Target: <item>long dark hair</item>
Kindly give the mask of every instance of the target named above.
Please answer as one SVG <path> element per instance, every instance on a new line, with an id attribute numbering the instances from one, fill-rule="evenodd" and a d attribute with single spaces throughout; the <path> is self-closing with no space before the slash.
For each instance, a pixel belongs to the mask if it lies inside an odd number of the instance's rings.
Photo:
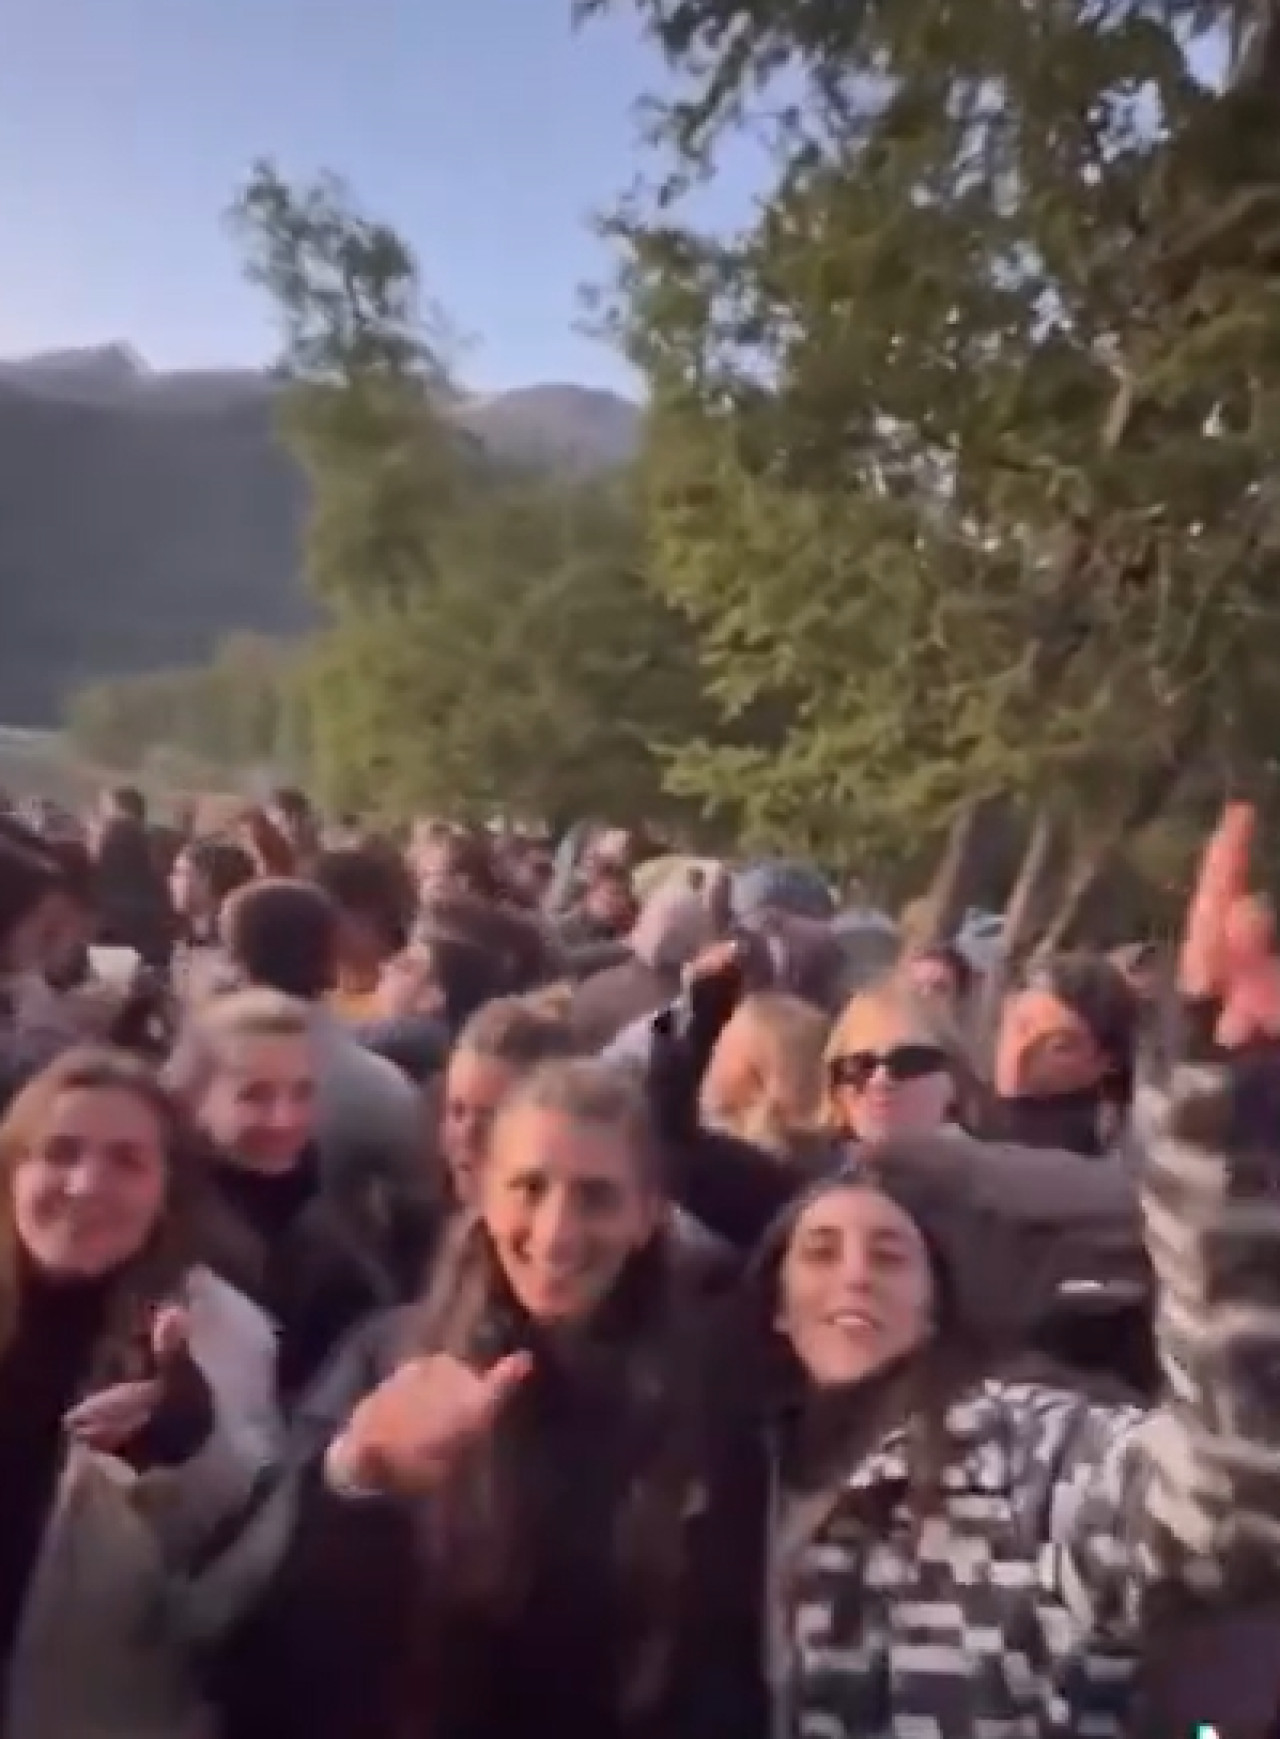
<path id="1" fill-rule="evenodd" d="M 703 1464 L 699 1373 L 690 1354 L 690 1312 L 694 1307 L 662 1231 L 631 1258 L 584 1341 L 581 1364 L 566 1365 L 515 1300 L 482 1219 L 459 1219 L 442 1254 L 419 1320 L 418 1344 L 424 1352 L 446 1352 L 481 1369 L 516 1349 L 534 1351 L 535 1370 L 484 1447 L 434 1501 L 424 1521 L 423 1548 L 433 1566 L 433 1581 L 463 1603 L 506 1618 L 519 1611 L 530 1589 L 534 1517 L 551 1483 L 552 1427 L 570 1387 L 589 1386 L 617 1426 L 611 1555 L 621 1634 L 620 1707 L 629 1713 L 650 1707 L 661 1691 L 674 1637 L 675 1592 L 684 1566 L 684 1527 L 699 1490 Z M 629 1077 L 593 1060 L 545 1063 L 518 1087 L 499 1115 L 497 1127 L 518 1108 L 532 1106 L 613 1130 L 634 1150 L 643 1172 L 655 1164 L 643 1099 Z"/>
<path id="2" fill-rule="evenodd" d="M 935 1138 L 903 1137 L 867 1150 L 859 1170 L 825 1180 L 792 1203 L 763 1240 L 739 1298 L 737 1379 L 753 1393 L 763 1427 L 775 1436 L 785 1473 L 800 1487 L 821 1487 L 888 1436 L 902 1432 L 907 1472 L 906 1507 L 917 1526 L 937 1510 L 942 1498 L 942 1472 L 954 1449 L 947 1424 L 950 1407 L 985 1378 L 1006 1373 L 1035 1313 L 1033 1268 L 1020 1258 L 1017 1235 L 998 1218 L 974 1208 L 959 1176 L 961 1161 Z M 934 1285 L 933 1329 L 926 1340 L 894 1367 L 872 1375 L 845 1392 L 814 1394 L 789 1342 L 777 1327 L 782 1263 L 806 1209 L 822 1197 L 843 1190 L 868 1190 L 887 1196 L 914 1222 L 925 1244 Z"/>

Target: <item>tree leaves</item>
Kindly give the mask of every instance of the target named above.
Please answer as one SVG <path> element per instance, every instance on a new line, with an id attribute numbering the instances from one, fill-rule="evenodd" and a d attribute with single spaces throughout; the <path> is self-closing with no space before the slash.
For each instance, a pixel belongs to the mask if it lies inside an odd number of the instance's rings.
<path id="1" fill-rule="evenodd" d="M 442 396 L 455 391 L 445 318 L 423 314 L 416 261 L 393 232 L 363 216 L 338 182 L 291 189 L 270 168 L 259 168 L 236 211 L 251 276 L 276 302 L 286 342 L 284 366 L 293 383 L 284 431 L 305 465 L 313 489 L 308 572 L 330 619 L 310 661 L 307 680 L 317 771 L 326 790 L 347 805 L 386 812 L 515 813 L 537 818 L 602 811 L 655 817 L 681 805 L 664 790 L 664 745 L 709 716 L 687 625 L 647 584 L 642 531 L 625 483 L 506 475 L 440 418 Z"/>
<path id="2" fill-rule="evenodd" d="M 1272 244 L 1280 146 L 1258 119 L 1266 44 L 1255 44 L 1249 71 L 1225 86 L 1205 76 L 1204 33 L 1240 34 L 1253 14 L 1244 4 L 1141 0 L 963 6 L 942 0 L 634 0 L 627 6 L 672 65 L 678 92 L 657 133 L 674 175 L 649 211 L 627 206 L 611 226 L 621 257 L 613 321 L 650 384 L 654 408 L 645 477 L 660 587 L 695 622 L 722 719 L 779 708 L 790 722 L 778 752 L 764 757 L 701 739 L 674 758 L 677 782 L 779 846 L 835 839 L 855 858 L 868 839 L 904 857 L 962 807 L 995 791 L 1031 808 L 1048 800 L 1092 838 L 1149 824 L 1198 768 L 1270 762 L 1262 721 L 1280 641 L 1275 505 L 1280 262 Z M 739 235 L 710 235 L 681 220 L 673 188 L 705 168 L 721 122 L 748 111 L 774 115 L 775 169 L 754 221 Z"/>

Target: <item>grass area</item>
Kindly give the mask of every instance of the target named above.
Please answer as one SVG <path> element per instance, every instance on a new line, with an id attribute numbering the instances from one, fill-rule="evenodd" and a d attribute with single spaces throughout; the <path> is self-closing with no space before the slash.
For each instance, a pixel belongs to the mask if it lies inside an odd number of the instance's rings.
<path id="1" fill-rule="evenodd" d="M 84 760 L 61 733 L 0 728 L 0 790 L 12 798 L 43 796 L 79 813 L 106 787 L 119 783 L 135 784 L 146 793 L 155 819 L 162 820 L 169 816 L 175 803 L 197 794 L 205 804 L 220 803 L 229 814 L 243 807 L 244 794 L 226 791 L 226 781 L 214 776 L 183 778 L 174 773 L 167 776 L 163 752 L 155 757 L 157 765 L 124 773 Z"/>
<path id="2" fill-rule="evenodd" d="M 70 807 L 79 808 L 97 792 L 109 777 L 104 771 L 87 765 L 72 753 L 64 738 L 58 733 L 0 729 L 0 790 L 14 797 L 45 796 Z"/>

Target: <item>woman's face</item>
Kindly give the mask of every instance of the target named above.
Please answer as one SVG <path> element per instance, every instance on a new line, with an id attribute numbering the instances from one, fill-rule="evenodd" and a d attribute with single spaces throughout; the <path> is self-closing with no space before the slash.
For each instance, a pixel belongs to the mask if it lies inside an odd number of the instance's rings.
<path id="1" fill-rule="evenodd" d="M 959 987 L 954 970 L 944 958 L 936 955 L 923 955 L 907 962 L 905 972 L 907 983 L 916 995 L 953 1006 L 959 999 Z"/>
<path id="2" fill-rule="evenodd" d="M 315 1130 L 317 1083 L 314 1051 L 307 1037 L 291 1035 L 245 1036 L 222 1040 L 214 1075 L 200 1108 L 199 1122 L 220 1152 L 236 1159 L 251 1169 L 267 1173 L 285 1173 L 295 1165 Z"/>
<path id="3" fill-rule="evenodd" d="M 151 1108 L 135 1094 L 119 1088 L 70 1089 L 55 1100 L 43 1129 L 16 1167 L 13 1182 L 13 1209 L 17 1237 L 30 1258 L 46 1273 L 69 1278 L 91 1278 L 107 1274 L 137 1256 L 150 1238 L 164 1207 L 168 1177 L 165 1134 Z"/>
<path id="4" fill-rule="evenodd" d="M 528 1107 L 499 1120 L 479 1181 L 480 1209 L 509 1285 L 523 1308 L 536 1320 L 564 1325 L 586 1321 L 610 1294 L 629 1259 L 651 1239 L 662 1215 L 661 1204 L 643 1180 L 639 1159 L 626 1141 L 610 1128 L 581 1122 L 554 1111 Z"/>
<path id="5" fill-rule="evenodd" d="M 857 1383 L 920 1345 L 931 1333 L 935 1299 L 933 1277 L 924 1241 L 913 1221 L 892 1201 L 871 1188 L 849 1188 L 829 1190 L 800 1213 L 781 1267 L 777 1324 L 815 1386 L 832 1387 Z"/>
<path id="6" fill-rule="evenodd" d="M 468 893 L 470 889 L 470 881 L 459 853 L 452 841 L 435 839 L 424 845 L 415 857 L 415 868 L 418 891 L 421 899 L 425 901 Z"/>
<path id="7" fill-rule="evenodd" d="M 441 1144 L 456 1198 L 461 1202 L 473 1201 L 479 1169 L 500 1104 L 513 1085 L 516 1073 L 508 1064 L 479 1052 L 462 1049 L 452 1052 L 445 1072 L 445 1088 L 441 1130 Z"/>
<path id="8" fill-rule="evenodd" d="M 930 1036 L 887 1015 L 849 1026 L 840 1035 L 839 1047 L 831 1062 L 832 1096 L 842 1130 L 862 1142 L 880 1141 L 895 1135 L 933 1132 L 946 1122 L 955 1110 L 955 1090 L 946 1054 Z"/>
<path id="9" fill-rule="evenodd" d="M 207 879 L 198 868 L 188 852 L 178 853 L 170 873 L 170 894 L 175 909 L 181 916 L 193 919 L 211 916 L 215 904 Z"/>
<path id="10" fill-rule="evenodd" d="M 1089 1090 L 1099 1084 L 1106 1070 L 1106 1060 L 1085 1020 L 1050 992 L 1042 989 L 1028 989 L 1011 994 L 1004 1003 L 996 1050 L 995 1089 L 1001 1097 L 1042 1098 Z"/>

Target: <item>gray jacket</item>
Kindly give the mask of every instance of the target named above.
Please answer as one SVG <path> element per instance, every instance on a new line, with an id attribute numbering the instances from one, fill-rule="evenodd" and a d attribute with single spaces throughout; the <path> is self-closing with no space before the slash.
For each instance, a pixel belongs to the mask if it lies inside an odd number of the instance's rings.
<path id="1" fill-rule="evenodd" d="M 366 1048 L 329 1009 L 317 1005 L 312 1012 L 312 1034 L 320 1070 L 317 1138 L 325 1173 L 340 1185 L 353 1156 L 378 1155 L 401 1180 L 425 1182 L 426 1118 L 419 1092 L 399 1068 Z"/>

